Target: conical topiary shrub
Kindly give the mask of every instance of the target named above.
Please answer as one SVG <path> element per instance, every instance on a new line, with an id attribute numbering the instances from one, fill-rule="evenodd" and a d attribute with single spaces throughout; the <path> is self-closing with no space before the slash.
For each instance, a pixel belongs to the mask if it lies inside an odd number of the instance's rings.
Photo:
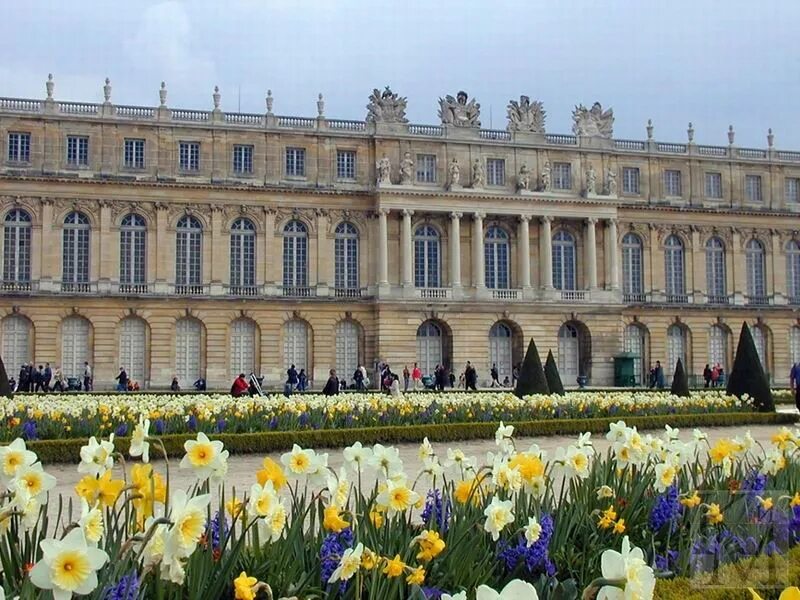
<path id="1" fill-rule="evenodd" d="M 565 395 L 565 391 L 562 383 L 556 362 L 553 355 L 552 350 L 549 350 L 544 369 L 544 371 L 548 387 L 551 394 Z"/>
<path id="2" fill-rule="evenodd" d="M 729 394 L 740 398 L 747 393 L 753 400 L 755 407 L 762 412 L 774 411 L 775 407 L 769 384 L 760 360 L 749 328 L 746 322 L 743 322 L 732 369 L 729 376 L 726 391 Z"/>
<path id="3" fill-rule="evenodd" d="M 682 361 L 679 357 L 677 361 L 671 387 L 671 393 L 676 396 L 683 397 L 689 397 L 690 395 L 688 380 L 688 377 L 683 365 Z"/>
<path id="4" fill-rule="evenodd" d="M 1 356 L 0 359 L 0 397 L 12 397 L 12 391 L 10 386 L 8 377 Z"/>
<path id="5" fill-rule="evenodd" d="M 537 394 L 549 394 L 549 389 L 547 381 L 534 340 L 531 339 L 522 365 L 516 387 L 514 393 L 517 397 L 521 398 L 528 395 Z"/>

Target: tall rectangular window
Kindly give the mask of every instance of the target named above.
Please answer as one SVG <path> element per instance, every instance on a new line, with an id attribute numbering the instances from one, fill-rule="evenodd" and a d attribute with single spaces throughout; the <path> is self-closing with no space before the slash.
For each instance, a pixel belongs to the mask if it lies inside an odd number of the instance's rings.
<path id="1" fill-rule="evenodd" d="M 179 142 L 179 170 L 186 172 L 195 172 L 199 171 L 200 151 L 200 142 Z"/>
<path id="2" fill-rule="evenodd" d="M 640 172 L 639 168 L 629 167 L 624 167 L 622 171 L 623 179 L 623 193 L 627 194 L 640 195 Z"/>
<path id="3" fill-rule="evenodd" d="M 237 174 L 253 174 L 253 145 L 233 145 L 232 162 L 233 172 Z"/>
<path id="4" fill-rule="evenodd" d="M 305 148 L 299 148 L 287 147 L 285 152 L 286 170 L 286 175 L 294 177 L 305 177 L 306 173 L 306 163 Z"/>
<path id="5" fill-rule="evenodd" d="M 17 162 L 26 163 L 30 162 L 31 134 L 26 132 L 10 132 L 8 135 L 8 145 L 7 160 L 10 162 Z"/>
<path id="6" fill-rule="evenodd" d="M 436 156 L 429 154 L 418 154 L 416 164 L 416 178 L 419 183 L 436 183 Z"/>
<path id="7" fill-rule="evenodd" d="M 784 190 L 785 200 L 786 203 L 800 203 L 800 178 L 792 177 L 787 177 L 785 180 Z"/>
<path id="8" fill-rule="evenodd" d="M 89 162 L 88 150 L 89 148 L 89 140 L 88 136 L 73 136 L 71 135 L 67 137 L 67 164 L 72 167 L 79 167 L 88 166 Z"/>
<path id="9" fill-rule="evenodd" d="M 749 202 L 761 203 L 763 199 L 762 194 L 761 175 L 746 175 L 745 180 L 745 189 L 746 197 Z"/>
<path id="10" fill-rule="evenodd" d="M 124 167 L 130 169 L 145 169 L 145 139 L 124 139 Z"/>
<path id="11" fill-rule="evenodd" d="M 487 185 L 504 186 L 505 184 L 505 159 L 495 159 L 487 158 L 486 163 L 486 167 Z"/>
<path id="12" fill-rule="evenodd" d="M 354 180 L 356 177 L 356 152 L 351 150 L 337 150 L 337 178 L 340 179 Z"/>
<path id="13" fill-rule="evenodd" d="M 723 197 L 722 190 L 722 177 L 721 173 L 715 172 L 707 172 L 705 175 L 705 198 L 721 199 Z"/>
<path id="14" fill-rule="evenodd" d="M 680 170 L 664 170 L 664 191 L 666 196 L 673 197 L 682 197 L 682 175 Z"/>
<path id="15" fill-rule="evenodd" d="M 557 190 L 572 190 L 571 163 L 559 162 L 554 162 L 552 170 L 552 180 L 553 188 Z"/>

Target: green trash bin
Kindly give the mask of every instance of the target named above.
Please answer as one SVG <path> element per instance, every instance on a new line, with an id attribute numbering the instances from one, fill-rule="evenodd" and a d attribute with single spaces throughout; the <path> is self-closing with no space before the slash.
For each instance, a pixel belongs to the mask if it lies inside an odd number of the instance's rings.
<path id="1" fill-rule="evenodd" d="M 634 387 L 636 384 L 634 361 L 636 355 L 628 352 L 624 352 L 614 357 L 614 387 Z"/>

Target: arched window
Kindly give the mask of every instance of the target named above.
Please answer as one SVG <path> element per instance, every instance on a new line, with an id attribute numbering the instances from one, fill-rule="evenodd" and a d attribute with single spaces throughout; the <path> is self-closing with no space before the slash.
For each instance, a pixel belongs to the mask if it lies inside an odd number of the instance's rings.
<path id="1" fill-rule="evenodd" d="M 239 218 L 232 224 L 230 239 L 230 284 L 232 293 L 240 293 L 255 288 L 255 258 L 256 232 L 253 222 L 245 218 Z"/>
<path id="2" fill-rule="evenodd" d="M 623 350 L 634 355 L 634 376 L 636 385 L 641 385 L 647 381 L 647 375 L 646 338 L 646 330 L 642 327 L 634 324 L 630 324 L 625 327 L 623 334 Z"/>
<path id="3" fill-rule="evenodd" d="M 723 304 L 728 302 L 726 288 L 726 269 L 725 246 L 722 240 L 717 237 L 712 237 L 705 243 L 705 256 L 708 302 L 714 304 Z"/>
<path id="4" fill-rule="evenodd" d="M 256 327 L 253 320 L 245 318 L 235 319 L 231 324 L 230 333 L 230 377 L 233 378 L 237 376 L 241 373 L 248 375 L 256 372 Z"/>
<path id="5" fill-rule="evenodd" d="M 358 324 L 351 320 L 347 319 L 339 322 L 336 326 L 335 332 L 336 354 L 336 368 L 338 377 L 349 382 L 360 363 L 359 357 L 360 341 L 360 328 Z"/>
<path id="6" fill-rule="evenodd" d="M 489 333 L 489 349 L 490 365 L 496 365 L 500 381 L 507 377 L 511 380 L 513 368 L 513 333 L 510 327 L 506 323 L 498 322 L 493 325 Z"/>
<path id="7" fill-rule="evenodd" d="M 664 372 L 667 379 L 671 378 L 675 370 L 679 358 L 683 364 L 684 368 L 687 373 L 690 371 L 687 361 L 687 354 L 688 342 L 685 328 L 673 323 L 667 330 L 667 363 L 664 367 Z"/>
<path id="8" fill-rule="evenodd" d="M 16 374 L 18 369 L 24 364 L 30 363 L 32 359 L 31 328 L 31 323 L 24 317 L 17 315 L 9 315 L 2 320 L 2 356 L 9 376 Z"/>
<path id="9" fill-rule="evenodd" d="M 442 364 L 443 356 L 443 337 L 441 328 L 432 321 L 427 321 L 418 327 L 416 336 L 417 346 L 417 359 L 418 365 L 424 375 L 433 375 L 436 366 Z"/>
<path id="10" fill-rule="evenodd" d="M 793 364 L 800 363 L 800 326 L 795 325 L 791 328 L 790 335 L 790 348 L 791 360 Z"/>
<path id="11" fill-rule="evenodd" d="M 767 337 L 766 329 L 761 326 L 757 325 L 750 328 L 752 336 L 762 367 L 766 373 L 768 372 Z"/>
<path id="12" fill-rule="evenodd" d="M 580 350 L 581 342 L 579 330 L 574 324 L 566 323 L 560 327 L 558 334 L 558 366 L 562 382 L 568 385 L 573 385 L 580 373 L 580 366 L 581 362 Z"/>
<path id="13" fill-rule="evenodd" d="M 31 278 L 31 215 L 25 211 L 18 208 L 7 213 L 4 220 L 3 271 L 3 284 L 18 284 L 29 283 Z"/>
<path id="14" fill-rule="evenodd" d="M 669 301 L 685 301 L 684 252 L 683 244 L 679 237 L 675 235 L 670 235 L 665 241 L 664 248 L 665 270 L 665 290 Z"/>
<path id="15" fill-rule="evenodd" d="M 564 230 L 560 230 L 553 236 L 552 249 L 552 267 L 554 288 L 561 290 L 576 290 L 576 260 L 575 241 L 572 235 Z"/>
<path id="16" fill-rule="evenodd" d="M 722 325 L 714 325 L 710 327 L 709 338 L 709 343 L 708 362 L 712 367 L 718 364 L 722 367 L 725 372 L 728 372 L 728 332 Z"/>
<path id="17" fill-rule="evenodd" d="M 643 245 L 640 237 L 633 233 L 627 233 L 622 240 L 622 282 L 623 294 L 630 300 L 642 300 L 643 290 Z"/>
<path id="18" fill-rule="evenodd" d="M 176 364 L 175 373 L 182 388 L 187 389 L 202 375 L 202 366 L 201 362 L 202 324 L 196 319 L 187 317 L 179 319 L 176 323 Z"/>
<path id="19" fill-rule="evenodd" d="M 486 233 L 484 249 L 485 261 L 485 283 L 487 288 L 494 289 L 509 289 L 509 236 L 502 228 L 495 226 L 490 226 Z"/>
<path id="20" fill-rule="evenodd" d="M 120 285 L 127 286 L 145 285 L 146 281 L 146 223 L 143 217 L 137 214 L 129 214 L 123 218 L 120 228 Z"/>
<path id="21" fill-rule="evenodd" d="M 440 238 L 436 229 L 429 225 L 424 225 L 417 228 L 414 236 L 415 252 L 415 286 L 419 288 L 436 288 L 441 286 L 440 279 Z"/>
<path id="22" fill-rule="evenodd" d="M 762 303 L 766 301 L 765 253 L 763 244 L 759 241 L 755 239 L 750 239 L 747 244 L 745 251 L 746 259 L 747 281 L 747 294 L 751 302 Z"/>
<path id="23" fill-rule="evenodd" d="M 82 378 L 84 371 L 84 363 L 91 360 L 91 351 L 89 343 L 90 333 L 90 324 L 86 319 L 76 316 L 66 317 L 62 322 L 62 346 L 61 361 L 62 371 L 65 378 L 73 377 Z"/>
<path id="24" fill-rule="evenodd" d="M 794 304 L 800 304 L 800 242 L 793 240 L 787 244 L 786 250 L 787 272 L 787 289 L 790 301 Z"/>
<path id="25" fill-rule="evenodd" d="M 283 232 L 283 279 L 284 293 L 288 293 L 297 288 L 306 288 L 308 284 L 308 233 L 305 224 L 298 220 L 292 220 L 285 225 Z"/>
<path id="26" fill-rule="evenodd" d="M 202 252 L 202 225 L 196 218 L 190 215 L 185 215 L 178 222 L 176 230 L 176 256 L 175 281 L 180 291 L 191 293 L 197 290 L 186 289 L 180 290 L 180 287 L 191 286 L 202 286 L 202 278 L 201 262 Z"/>
<path id="27" fill-rule="evenodd" d="M 64 219 L 62 263 L 63 270 L 62 283 L 69 285 L 89 283 L 89 259 L 90 237 L 90 226 L 88 217 L 80 212 L 72 212 Z"/>
<path id="28" fill-rule="evenodd" d="M 298 319 L 294 319 L 286 322 L 283 327 L 284 345 L 284 364 L 287 369 L 293 364 L 296 368 L 298 372 L 302 369 L 308 370 L 308 325 L 303 321 Z M 312 374 L 308 373 L 310 380 Z"/>
<path id="29" fill-rule="evenodd" d="M 357 229 L 351 223 L 343 222 L 336 227 L 335 234 L 335 288 L 339 290 L 355 290 L 359 288 L 359 238 Z"/>
<path id="30" fill-rule="evenodd" d="M 120 322 L 119 353 L 119 364 L 124 367 L 129 378 L 139 383 L 142 388 L 146 384 L 146 324 L 143 319 L 136 317 L 126 317 Z"/>

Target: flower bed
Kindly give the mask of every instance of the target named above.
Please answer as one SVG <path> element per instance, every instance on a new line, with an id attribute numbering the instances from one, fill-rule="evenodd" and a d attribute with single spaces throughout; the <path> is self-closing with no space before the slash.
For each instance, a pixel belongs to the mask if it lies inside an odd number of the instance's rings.
<path id="1" fill-rule="evenodd" d="M 328 467 L 328 454 L 296 446 L 277 462 L 267 459 L 246 493 L 225 490 L 228 450 L 202 433 L 185 443 L 180 465 L 198 480 L 189 492 L 170 488 L 169 467 L 133 462 L 123 479 L 114 479 L 115 442 L 93 438 L 81 449 L 79 503 L 60 502 L 59 519 L 49 522 L 48 492 L 56 483 L 21 439 L 0 450 L 0 478 L 7 491 L 0 498 L 0 553 L 6 594 L 36 599 L 40 589 L 53 589 L 57 598 L 71 598 L 71 590 L 97 598 L 255 598 L 270 586 L 274 597 L 368 599 L 476 598 L 526 599 L 549 598 L 576 599 L 580 589 L 606 587 L 599 597 L 653 598 L 656 575 L 694 576 L 752 556 L 786 554 L 800 542 L 800 431 L 777 430 L 769 448 L 762 448 L 747 434 L 710 443 L 699 429 L 689 439 L 668 426 L 661 435 L 645 435 L 621 421 L 612 424 L 606 436 L 612 445 L 606 454 L 595 452 L 589 433 L 548 456 L 536 446 L 517 447 L 513 427 L 502 425 L 495 432 L 496 447 L 485 457 L 469 457 L 456 448 L 438 449 L 425 440 L 420 446 L 421 471 L 409 474 L 395 448 L 357 443 L 343 450 L 344 466 L 336 472 Z M 137 423 L 128 454 L 146 461 L 161 450 L 160 440 L 149 437 L 150 422 Z M 779 572 L 770 584 L 781 584 Z"/>
<path id="2" fill-rule="evenodd" d="M 690 398 L 677 398 L 668 392 L 575 392 L 562 396 L 535 396 L 519 399 L 510 393 L 482 393 L 407 394 L 402 397 L 374 394 L 350 394 L 334 397 L 315 395 L 285 398 L 281 395 L 236 399 L 228 395 L 140 395 L 136 394 L 94 395 L 66 394 L 0 399 L 0 443 L 19 437 L 29 440 L 42 439 L 84 438 L 97 433 L 126 436 L 140 417 L 149 418 L 156 434 L 207 433 L 248 433 L 266 431 L 288 431 L 461 423 L 512 421 L 537 421 L 549 419 L 577 419 L 751 411 L 750 405 L 720 391 L 694 392 Z"/>

